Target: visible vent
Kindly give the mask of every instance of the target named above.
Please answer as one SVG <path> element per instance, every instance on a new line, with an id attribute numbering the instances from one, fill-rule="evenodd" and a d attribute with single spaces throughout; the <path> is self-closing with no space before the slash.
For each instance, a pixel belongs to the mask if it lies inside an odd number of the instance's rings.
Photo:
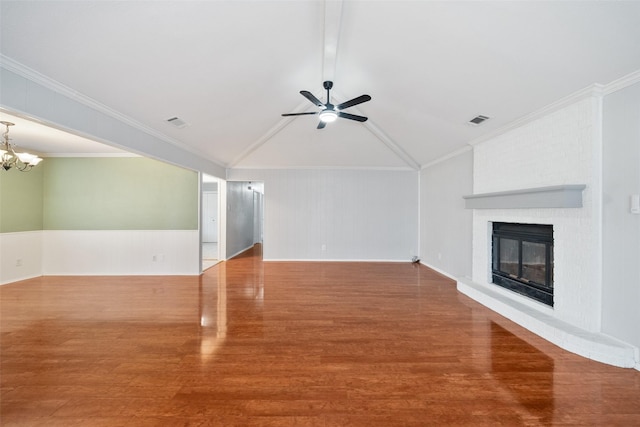
<path id="1" fill-rule="evenodd" d="M 475 126 L 479 125 L 490 118 L 488 116 L 480 115 L 479 115 L 469 121 L 468 124 Z"/>
<path id="2" fill-rule="evenodd" d="M 167 118 L 166 122 L 180 129 L 184 128 L 184 127 L 188 126 L 188 123 L 181 119 L 177 117 L 172 117 L 168 119 Z"/>

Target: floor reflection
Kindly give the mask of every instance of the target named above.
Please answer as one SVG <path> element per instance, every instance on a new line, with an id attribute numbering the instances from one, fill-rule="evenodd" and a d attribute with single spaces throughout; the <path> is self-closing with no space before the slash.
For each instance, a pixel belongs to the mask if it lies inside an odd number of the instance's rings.
<path id="1" fill-rule="evenodd" d="M 216 265 L 201 276 L 199 285 L 200 313 L 200 355 L 203 361 L 211 360 L 222 347 L 230 335 L 237 337 L 262 336 L 263 324 L 262 320 L 264 297 L 264 272 L 261 249 L 261 245 L 255 245 L 252 251 L 240 255 L 230 260 Z M 230 330 L 229 322 L 232 318 L 237 320 L 233 329 Z M 230 268 L 234 272 L 229 274 Z"/>
<path id="2" fill-rule="evenodd" d="M 552 421 L 554 409 L 554 360 L 546 354 L 530 344 L 494 322 L 490 320 L 491 352 L 491 362 L 490 366 L 492 376 L 530 415 L 530 417 L 546 425 Z"/>
<path id="3" fill-rule="evenodd" d="M 201 358 L 205 361 L 211 359 L 219 348 L 223 345 L 227 335 L 227 292 L 226 265 L 223 263 L 218 266 L 215 272 L 210 275 L 205 276 L 201 276 L 199 286 L 201 336 L 200 351 Z"/>

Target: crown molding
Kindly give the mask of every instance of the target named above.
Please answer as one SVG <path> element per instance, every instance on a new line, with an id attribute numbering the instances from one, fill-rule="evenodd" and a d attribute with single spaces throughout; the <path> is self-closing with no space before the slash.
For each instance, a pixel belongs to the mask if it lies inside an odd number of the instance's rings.
<path id="1" fill-rule="evenodd" d="M 280 166 L 276 165 L 274 166 L 246 166 L 230 168 L 229 167 L 228 172 L 250 171 L 267 170 L 279 170 L 324 171 L 387 171 L 410 172 L 416 172 L 416 170 L 408 166 L 338 166 L 286 166 L 284 165 Z"/>
<path id="2" fill-rule="evenodd" d="M 47 158 L 135 158 L 148 157 L 133 153 L 126 152 L 128 153 L 46 153 L 43 155 Z"/>
<path id="3" fill-rule="evenodd" d="M 508 124 L 471 141 L 467 144 L 474 146 L 495 138 L 510 131 L 521 127 L 571 105 L 579 101 L 593 97 L 602 97 L 604 93 L 604 85 L 596 83 L 563 98 L 540 109 L 515 120 Z"/>
<path id="4" fill-rule="evenodd" d="M 603 94 L 607 95 L 637 83 L 640 83 L 640 70 L 631 73 L 618 79 L 611 82 L 604 86 L 603 90 Z"/>
<path id="5" fill-rule="evenodd" d="M 79 103 L 113 118 L 153 137 L 208 160 L 220 167 L 225 169 L 225 165 L 218 160 L 212 160 L 205 154 L 199 151 L 137 121 L 99 102 L 94 99 L 75 90 L 0 53 L 0 66 L 5 69 L 44 87 L 69 98 Z"/>
<path id="6" fill-rule="evenodd" d="M 494 131 L 480 137 L 469 142 L 469 145 L 473 146 L 494 138 L 514 129 L 518 128 L 577 102 L 592 97 L 602 97 L 615 92 L 621 90 L 634 84 L 640 83 L 640 70 L 637 70 L 607 84 L 603 84 L 595 83 L 585 88 L 567 96 L 536 111 L 520 118 Z"/>

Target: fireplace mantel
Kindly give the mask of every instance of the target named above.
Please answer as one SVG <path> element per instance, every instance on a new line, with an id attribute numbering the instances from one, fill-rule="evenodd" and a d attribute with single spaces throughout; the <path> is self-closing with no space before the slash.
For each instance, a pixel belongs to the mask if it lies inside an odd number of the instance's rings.
<path id="1" fill-rule="evenodd" d="M 508 191 L 489 193 L 469 195 L 464 196 L 466 209 L 511 209 L 534 208 L 582 208 L 582 192 L 587 186 L 583 184 L 575 185 L 561 185 Z"/>

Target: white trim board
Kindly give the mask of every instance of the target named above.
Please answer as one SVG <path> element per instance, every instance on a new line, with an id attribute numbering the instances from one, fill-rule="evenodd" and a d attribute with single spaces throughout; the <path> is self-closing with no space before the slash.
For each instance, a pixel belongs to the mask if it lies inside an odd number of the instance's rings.
<path id="1" fill-rule="evenodd" d="M 406 263 L 410 264 L 412 262 L 409 260 L 401 260 L 379 259 L 275 259 L 277 258 L 269 259 L 266 258 L 262 260 L 265 262 L 339 262 L 350 263 L 348 262 L 357 263 Z"/>
<path id="2" fill-rule="evenodd" d="M 505 296 L 488 287 L 475 283 L 468 279 L 459 279 L 457 283 L 457 290 L 492 310 L 552 343 L 568 351 L 590 359 L 615 366 L 627 368 L 634 368 L 638 363 L 637 359 L 638 349 L 628 344 L 601 333 L 587 331 L 566 323 L 540 311 Z"/>
<path id="3" fill-rule="evenodd" d="M 577 185 L 563 185 L 543 187 L 488 193 L 468 195 L 464 196 L 466 209 L 512 209 L 535 208 L 580 208 L 583 206 L 582 199 L 582 193 L 586 186 L 584 183 Z"/>

